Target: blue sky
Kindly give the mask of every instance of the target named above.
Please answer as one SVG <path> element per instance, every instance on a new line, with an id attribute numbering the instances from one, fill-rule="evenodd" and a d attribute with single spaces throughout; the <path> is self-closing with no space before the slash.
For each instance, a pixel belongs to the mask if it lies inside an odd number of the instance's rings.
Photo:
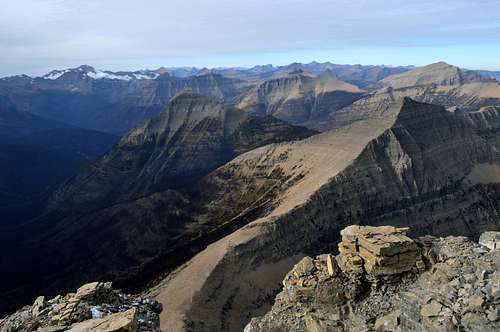
<path id="1" fill-rule="evenodd" d="M 270 63 L 279 65 L 294 62 L 327 61 L 353 64 L 422 65 L 442 60 L 465 68 L 500 70 L 500 1 L 496 0 L 349 0 L 256 0 L 243 2 L 238 0 L 85 0 L 4 0 L 0 13 L 0 76 L 24 73 L 38 75 L 54 69 L 89 64 L 101 69 L 122 70 L 176 66 L 247 66 Z"/>

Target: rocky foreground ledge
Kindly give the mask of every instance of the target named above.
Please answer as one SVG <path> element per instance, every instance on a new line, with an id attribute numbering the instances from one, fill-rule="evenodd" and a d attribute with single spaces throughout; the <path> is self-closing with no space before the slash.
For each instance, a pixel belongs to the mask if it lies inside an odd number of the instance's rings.
<path id="1" fill-rule="evenodd" d="M 114 290 L 111 283 L 93 282 L 82 286 L 75 293 L 71 293 L 64 296 L 59 295 L 47 301 L 44 296 L 39 296 L 32 306 L 27 306 L 0 321 L 0 332 L 28 331 L 49 332 L 65 331 L 78 332 L 85 332 L 89 331 L 102 332 L 153 332 L 160 331 L 159 320 L 159 314 L 162 310 L 162 305 L 152 299 L 142 298 L 124 294 L 118 290 Z"/>
<path id="2" fill-rule="evenodd" d="M 435 238 L 430 236 L 412 239 L 407 236 L 408 228 L 350 226 L 342 231 L 342 241 L 339 245 L 339 255 L 324 254 L 315 258 L 305 257 L 287 274 L 283 282 L 284 289 L 276 298 L 274 306 L 265 316 L 251 319 L 244 332 L 291 331 L 434 331 L 500 331 L 500 232 L 486 232 L 481 237 L 478 244 L 464 237 Z"/>

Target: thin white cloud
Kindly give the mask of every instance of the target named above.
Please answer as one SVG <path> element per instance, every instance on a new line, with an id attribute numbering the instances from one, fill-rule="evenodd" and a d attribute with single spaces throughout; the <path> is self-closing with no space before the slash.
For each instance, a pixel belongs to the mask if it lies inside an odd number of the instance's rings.
<path id="1" fill-rule="evenodd" d="M 39 72 L 72 64 L 97 62 L 104 65 L 150 63 L 152 59 L 197 58 L 249 53 L 287 52 L 309 49 L 325 49 L 339 47 L 413 47 L 439 43 L 443 45 L 460 42 L 466 44 L 478 42 L 497 44 L 500 40 L 498 28 L 493 22 L 500 22 L 500 2 L 489 0 L 432 0 L 257 0 L 249 1 L 225 0 L 149 0 L 145 1 L 127 0 L 18 0 L 12 1 L 4 0 L 0 15 L 0 75 L 18 72 Z"/>

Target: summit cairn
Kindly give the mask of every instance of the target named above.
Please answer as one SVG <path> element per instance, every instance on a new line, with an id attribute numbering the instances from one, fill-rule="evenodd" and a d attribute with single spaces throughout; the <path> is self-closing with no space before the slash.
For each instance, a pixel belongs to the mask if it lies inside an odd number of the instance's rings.
<path id="1" fill-rule="evenodd" d="M 339 244 L 339 250 L 340 254 L 337 258 L 339 265 L 343 271 L 354 272 L 358 271 L 362 272 L 361 268 L 364 267 L 365 272 L 373 277 L 378 277 L 398 275 L 404 272 L 410 271 L 417 265 L 417 246 L 416 242 L 407 236 L 408 228 L 398 228 L 391 226 L 376 227 L 352 225 L 341 231 L 342 240 Z"/>

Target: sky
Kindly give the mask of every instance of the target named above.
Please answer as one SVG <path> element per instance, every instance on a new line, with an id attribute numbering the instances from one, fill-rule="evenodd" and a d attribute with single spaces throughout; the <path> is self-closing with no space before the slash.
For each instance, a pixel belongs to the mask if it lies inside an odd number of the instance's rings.
<path id="1" fill-rule="evenodd" d="M 217 67 L 222 66 L 250 66 L 260 64 L 282 65 L 294 62 L 328 61 L 345 64 L 423 65 L 442 60 L 469 69 L 500 70 L 500 0 L 256 0 L 16 0 L 0 0 L 0 76 L 20 74 L 41 75 L 52 70 L 87 64 L 106 70 L 133 70 L 177 66 Z"/>

